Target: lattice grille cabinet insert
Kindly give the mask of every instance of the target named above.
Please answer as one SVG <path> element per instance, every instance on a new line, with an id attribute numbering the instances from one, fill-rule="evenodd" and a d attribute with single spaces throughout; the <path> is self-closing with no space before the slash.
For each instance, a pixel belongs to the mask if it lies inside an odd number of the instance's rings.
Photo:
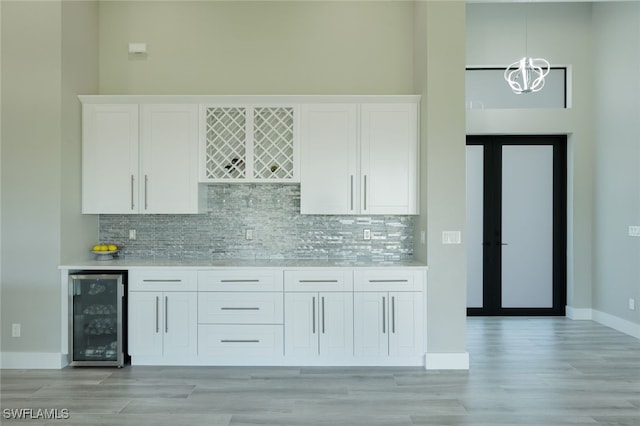
<path id="1" fill-rule="evenodd" d="M 247 117 L 246 108 L 240 107 L 206 107 L 205 112 L 206 127 L 205 146 L 205 179 L 212 180 L 242 179 L 247 176 L 247 162 L 246 131 Z"/>
<path id="2" fill-rule="evenodd" d="M 292 179 L 294 175 L 294 110 L 290 107 L 256 107 L 254 111 L 253 152 L 254 152 L 253 177 L 258 180 L 273 180 Z"/>

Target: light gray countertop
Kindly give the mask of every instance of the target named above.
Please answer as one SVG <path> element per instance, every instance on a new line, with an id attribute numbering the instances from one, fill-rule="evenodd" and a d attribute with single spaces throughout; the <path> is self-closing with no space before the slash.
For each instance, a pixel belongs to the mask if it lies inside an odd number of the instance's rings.
<path id="1" fill-rule="evenodd" d="M 277 268 L 281 269 L 314 268 L 387 268 L 391 267 L 408 268 L 427 268 L 427 264 L 416 261 L 394 261 L 382 262 L 329 259 L 279 259 L 267 260 L 229 259 L 217 260 L 195 259 L 190 260 L 158 258 L 116 258 L 112 260 L 101 261 L 95 260 L 87 260 L 65 263 L 59 266 L 59 269 L 66 270 L 92 269 L 97 270 L 116 270 L 136 268 L 171 268 L 204 269 L 247 268 Z"/>

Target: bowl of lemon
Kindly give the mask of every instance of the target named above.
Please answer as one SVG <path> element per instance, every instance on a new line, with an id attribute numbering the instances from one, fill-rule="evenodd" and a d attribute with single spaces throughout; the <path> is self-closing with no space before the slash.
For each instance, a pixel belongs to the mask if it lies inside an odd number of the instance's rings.
<path id="1" fill-rule="evenodd" d="M 92 247 L 92 252 L 97 255 L 95 260 L 113 260 L 114 256 L 119 253 L 119 249 L 117 245 L 113 244 L 97 244 Z"/>

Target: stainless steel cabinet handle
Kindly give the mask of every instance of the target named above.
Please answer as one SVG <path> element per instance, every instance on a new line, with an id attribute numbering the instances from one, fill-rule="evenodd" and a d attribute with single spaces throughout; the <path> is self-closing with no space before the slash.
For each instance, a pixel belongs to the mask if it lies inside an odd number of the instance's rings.
<path id="1" fill-rule="evenodd" d="M 354 177 L 352 174 L 350 177 L 350 210 L 354 210 Z"/>
<path id="2" fill-rule="evenodd" d="M 165 333 L 168 333 L 168 324 L 169 320 L 168 315 L 168 296 L 165 296 Z"/>
<path id="3" fill-rule="evenodd" d="M 364 189 L 363 193 L 364 201 L 364 206 L 363 210 L 366 211 L 367 209 L 367 175 L 364 175 Z"/>
<path id="4" fill-rule="evenodd" d="M 328 280 L 299 280 L 299 283 L 336 283 L 339 281 L 335 279 L 330 279 Z"/>
<path id="5" fill-rule="evenodd" d="M 325 334 L 325 299 L 323 296 L 321 299 L 322 326 L 322 333 Z"/>
<path id="6" fill-rule="evenodd" d="M 257 311 L 261 309 L 258 307 L 221 307 L 220 309 L 224 311 L 225 310 L 245 311 Z"/>
<path id="7" fill-rule="evenodd" d="M 148 283 L 178 283 L 183 281 L 180 279 L 144 279 L 143 282 Z"/>
<path id="8" fill-rule="evenodd" d="M 399 279 L 381 280 L 377 280 L 373 279 L 375 280 L 369 280 L 370 283 L 405 283 L 409 281 L 406 279 Z"/>
<path id="9" fill-rule="evenodd" d="M 391 301 L 391 314 L 392 324 L 392 328 L 391 332 L 395 334 L 395 297 L 392 296 Z"/>
<path id="10" fill-rule="evenodd" d="M 312 297 L 312 331 L 314 335 L 316 332 L 316 322 L 315 315 L 316 317 L 315 308 L 315 297 Z"/>
<path id="11" fill-rule="evenodd" d="M 160 297 L 156 296 L 156 333 L 159 333 L 159 298 Z"/>
<path id="12" fill-rule="evenodd" d="M 145 210 L 149 209 L 148 208 L 148 175 L 145 175 L 145 182 L 144 187 L 145 195 L 144 193 Z"/>
<path id="13" fill-rule="evenodd" d="M 260 280 L 258 279 L 223 279 L 219 281 L 222 283 L 251 283 L 260 282 Z"/>
<path id="14" fill-rule="evenodd" d="M 383 334 L 386 334 L 386 298 L 384 297 L 381 299 L 383 300 L 382 311 L 382 328 Z"/>
<path id="15" fill-rule="evenodd" d="M 219 341 L 222 343 L 260 343 L 260 340 L 254 339 L 239 340 L 233 339 L 224 339 Z"/>
<path id="16" fill-rule="evenodd" d="M 133 211 L 135 207 L 134 200 L 134 175 L 132 174 L 130 178 L 130 183 L 131 189 L 130 187 L 131 203 L 131 210 Z"/>

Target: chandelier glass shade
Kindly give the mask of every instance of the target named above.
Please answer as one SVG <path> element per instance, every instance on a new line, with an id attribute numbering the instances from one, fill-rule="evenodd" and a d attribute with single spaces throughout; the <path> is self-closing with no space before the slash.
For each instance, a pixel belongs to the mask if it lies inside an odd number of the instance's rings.
<path id="1" fill-rule="evenodd" d="M 545 82 L 545 78 L 549 72 L 550 68 L 550 64 L 547 60 L 540 58 L 524 57 L 508 66 L 504 73 L 504 77 L 515 94 L 531 93 L 540 91 L 544 86 Z"/>

